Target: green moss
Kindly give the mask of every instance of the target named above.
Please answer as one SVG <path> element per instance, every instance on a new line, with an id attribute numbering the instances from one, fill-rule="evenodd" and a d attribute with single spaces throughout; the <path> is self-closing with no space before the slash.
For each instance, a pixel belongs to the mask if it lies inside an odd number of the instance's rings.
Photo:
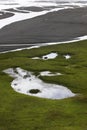
<path id="1" fill-rule="evenodd" d="M 36 89 L 31 89 L 29 92 L 33 94 L 36 94 L 40 92 L 40 90 Z"/>
<path id="2" fill-rule="evenodd" d="M 0 54 L 0 129 L 3 130 L 56 130 L 87 130 L 87 41 L 81 41 L 81 42 L 66 44 L 55 45 L 43 47 L 37 49 L 25 50 L 17 52 L 2 54 Z M 11 67 L 20 67 L 27 70 L 32 71 L 37 75 L 38 75 L 40 71 L 44 71 L 48 70 L 54 72 L 59 72 L 63 74 L 63 75 L 53 77 L 49 77 L 45 76 L 41 77 L 40 78 L 45 81 L 45 82 L 58 84 L 66 86 L 75 93 L 77 93 L 77 97 L 69 98 L 61 100 L 52 100 L 34 97 L 21 94 L 20 94 L 16 92 L 12 89 L 10 84 L 13 79 L 7 75 L 2 72 L 5 68 L 6 69 Z M 44 60 L 40 59 L 36 60 L 31 59 L 31 57 L 41 57 L 51 52 L 56 52 L 59 54 L 57 58 L 48 60 Z M 70 54 L 71 58 L 67 60 L 62 56 L 66 54 Z"/>

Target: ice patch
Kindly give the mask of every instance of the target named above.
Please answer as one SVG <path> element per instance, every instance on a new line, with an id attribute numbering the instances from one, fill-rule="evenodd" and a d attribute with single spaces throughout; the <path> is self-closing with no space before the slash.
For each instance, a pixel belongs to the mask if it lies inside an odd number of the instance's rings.
<path id="1" fill-rule="evenodd" d="M 64 55 L 65 59 L 70 59 L 71 57 L 71 56 L 67 54 L 68 55 Z"/>
<path id="2" fill-rule="evenodd" d="M 34 57 L 31 59 L 41 59 L 38 57 Z"/>
<path id="3" fill-rule="evenodd" d="M 44 76 L 59 76 L 63 74 L 59 73 L 53 73 L 49 71 L 44 71 L 39 73 L 41 74 L 39 75 Z"/>
<path id="4" fill-rule="evenodd" d="M 46 60 L 50 59 L 54 59 L 59 55 L 56 53 L 52 53 L 42 56 L 42 59 Z"/>
<path id="5" fill-rule="evenodd" d="M 16 69 L 11 68 L 9 69 L 3 71 L 3 72 L 10 75 L 11 77 L 16 78 L 12 81 L 11 86 L 16 92 L 22 93 L 24 94 L 38 97 L 52 99 L 62 99 L 75 96 L 75 94 L 73 93 L 67 88 L 63 86 L 54 84 L 46 83 L 42 81 L 42 80 L 35 76 L 34 76 L 32 72 L 29 72 L 20 68 L 16 68 Z"/>
<path id="6" fill-rule="evenodd" d="M 56 53 L 49 53 L 49 54 L 42 56 L 42 58 L 38 57 L 34 57 L 31 59 L 41 59 L 46 60 L 50 59 L 54 59 L 59 55 Z"/>

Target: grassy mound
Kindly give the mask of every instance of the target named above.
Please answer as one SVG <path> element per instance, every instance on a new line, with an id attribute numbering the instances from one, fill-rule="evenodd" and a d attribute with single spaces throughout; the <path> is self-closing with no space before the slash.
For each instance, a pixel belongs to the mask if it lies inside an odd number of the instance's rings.
<path id="1" fill-rule="evenodd" d="M 66 44 L 55 45 L 44 47 L 42 47 L 37 49 L 25 50 L 17 52 L 10 53 L 4 54 L 0 54 L 0 129 L 3 130 L 56 130 L 86 130 L 87 128 L 87 41 L 83 41 L 81 42 Z M 61 100 L 52 100 L 39 98 L 25 95 L 17 93 L 12 89 L 10 84 L 13 79 L 7 75 L 2 72 L 5 69 L 13 67 L 11 68 L 20 67 L 27 70 L 32 71 L 37 75 L 42 71 L 46 71 L 57 72 L 64 74 L 63 75 L 52 77 L 42 76 L 44 77 L 39 77 L 46 82 L 50 83 L 61 84 L 69 88 L 72 92 L 77 93 L 77 97 L 69 98 Z M 30 59 L 33 57 L 41 57 L 44 55 L 51 53 L 52 52 L 56 52 L 60 55 L 54 59 L 47 60 L 39 59 Z M 71 58 L 67 60 L 63 56 L 67 54 L 71 54 Z"/>
<path id="2" fill-rule="evenodd" d="M 38 89 L 31 89 L 29 92 L 32 94 L 36 94 L 40 92 L 40 90 Z"/>

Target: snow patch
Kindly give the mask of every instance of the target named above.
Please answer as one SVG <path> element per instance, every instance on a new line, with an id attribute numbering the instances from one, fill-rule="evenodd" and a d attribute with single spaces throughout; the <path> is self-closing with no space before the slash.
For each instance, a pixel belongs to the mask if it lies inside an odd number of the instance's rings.
<path id="1" fill-rule="evenodd" d="M 58 76 L 63 74 L 60 73 L 53 73 L 49 71 L 44 71 L 39 73 L 41 74 L 39 75 L 44 76 Z"/>
<path id="2" fill-rule="evenodd" d="M 63 86 L 54 84 L 46 83 L 44 82 L 40 79 L 34 75 L 33 74 L 32 72 L 27 71 L 20 68 L 12 69 L 14 68 L 10 68 L 3 71 L 3 72 L 10 75 L 10 76 L 14 78 L 14 79 L 11 84 L 11 87 L 17 92 L 22 93 L 24 94 L 38 97 L 52 99 L 62 99 L 75 96 L 75 94 L 73 93 L 67 88 Z M 31 93 L 31 91 L 37 91 L 37 93 Z"/>
<path id="3" fill-rule="evenodd" d="M 41 59 L 38 57 L 34 57 L 31 59 Z"/>
<path id="4" fill-rule="evenodd" d="M 63 56 L 66 58 L 64 59 L 70 59 L 72 57 L 68 54 Z"/>
<path id="5" fill-rule="evenodd" d="M 42 59 L 46 60 L 50 59 L 54 59 L 59 55 L 56 53 L 52 53 L 42 56 Z"/>
<path id="6" fill-rule="evenodd" d="M 34 57 L 31 59 L 41 59 L 46 60 L 50 59 L 54 59 L 59 55 L 56 53 L 49 53 L 49 54 L 42 56 L 42 58 L 38 57 Z"/>

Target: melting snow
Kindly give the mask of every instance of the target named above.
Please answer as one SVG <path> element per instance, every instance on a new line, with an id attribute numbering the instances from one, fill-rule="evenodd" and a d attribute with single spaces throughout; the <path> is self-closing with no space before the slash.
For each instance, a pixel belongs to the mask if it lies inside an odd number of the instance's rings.
<path id="1" fill-rule="evenodd" d="M 31 59 L 41 59 L 38 57 L 34 57 Z"/>
<path id="2" fill-rule="evenodd" d="M 56 53 L 51 53 L 46 55 L 45 55 L 41 58 L 45 60 L 48 59 L 54 59 L 59 55 Z"/>
<path id="3" fill-rule="evenodd" d="M 71 56 L 67 54 L 68 55 L 64 55 L 64 56 L 66 59 L 70 59 L 71 57 Z"/>
<path id="4" fill-rule="evenodd" d="M 75 94 L 73 93 L 67 88 L 63 86 L 54 84 L 46 83 L 42 81 L 42 80 L 35 76 L 34 76 L 32 72 L 29 72 L 20 68 L 12 69 L 14 68 L 10 68 L 3 71 L 4 72 L 14 78 L 14 79 L 11 84 L 11 87 L 17 92 L 22 93 L 24 94 L 38 97 L 52 99 L 62 99 L 75 96 Z M 30 91 L 33 90 L 39 90 L 39 92 L 35 94 L 36 93 L 31 93 Z"/>
<path id="5" fill-rule="evenodd" d="M 46 60 L 50 59 L 54 59 L 59 55 L 56 53 L 49 53 L 49 54 L 42 56 L 42 58 L 38 57 L 34 57 L 31 59 L 41 59 Z"/>
<path id="6" fill-rule="evenodd" d="M 58 76 L 63 74 L 60 73 L 53 73 L 49 71 L 44 71 L 39 73 L 41 74 L 39 75 L 44 76 Z"/>

